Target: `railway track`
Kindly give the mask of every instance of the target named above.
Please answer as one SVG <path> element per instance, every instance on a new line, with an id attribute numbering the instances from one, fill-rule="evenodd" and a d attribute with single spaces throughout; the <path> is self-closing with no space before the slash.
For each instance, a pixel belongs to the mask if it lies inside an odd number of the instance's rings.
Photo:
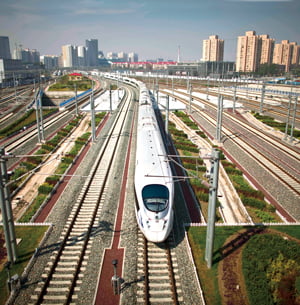
<path id="1" fill-rule="evenodd" d="M 21 132 L 10 138 L 1 139 L 0 144 L 5 147 L 6 152 L 12 152 L 22 146 L 27 142 L 31 140 L 35 137 L 37 137 L 38 132 L 36 126 L 33 126 L 24 131 Z M 55 114 L 44 120 L 43 127 L 44 131 L 53 126 L 64 124 L 70 120 L 70 115 L 75 112 L 75 105 L 73 105 L 60 112 Z M 86 102 L 89 98 L 89 96 L 83 98 L 79 103 L 79 106 Z M 59 130 L 59 125 L 58 128 Z"/>
<path id="2" fill-rule="evenodd" d="M 274 182 L 280 182 L 286 189 L 290 191 L 294 199 L 298 201 L 300 197 L 299 161 L 300 161 L 299 150 L 285 143 L 274 136 L 262 131 L 246 121 L 224 111 L 223 113 L 222 142 L 226 141 L 226 139 L 230 139 L 234 143 L 243 151 L 247 153 L 258 165 L 273 176 Z M 204 119 L 212 126 L 216 126 L 216 113 L 217 107 L 200 98 L 195 97 L 194 99 L 206 105 L 206 111 L 199 111 L 198 107 L 195 103 L 191 106 Z M 275 207 L 285 216 L 288 221 L 295 221 L 295 219 L 284 209 L 279 205 Z M 187 99 L 177 96 L 176 98 L 187 104 Z M 187 94 L 183 94 L 180 91 L 180 95 L 188 96 Z"/>
<path id="3" fill-rule="evenodd" d="M 268 113 L 268 115 L 272 115 L 276 118 L 280 119 L 281 121 L 285 122 L 287 118 L 287 110 L 289 106 L 288 98 L 281 96 L 273 96 L 267 100 L 267 95 L 263 104 L 263 112 Z M 245 95 L 237 95 L 236 99 L 238 103 L 242 103 L 246 108 L 253 110 L 257 112 L 260 112 L 261 97 L 254 94 L 254 95 L 249 94 L 249 95 L 243 94 Z M 233 94 L 234 96 L 233 89 L 226 92 L 220 92 L 224 98 L 229 100 L 233 100 Z M 298 106 L 296 110 L 295 123 L 299 126 L 300 121 L 299 117 L 300 117 L 299 101 Z M 217 97 L 219 94 L 218 89 L 211 89 L 208 95 Z M 207 91 L 200 88 L 194 88 L 193 93 L 201 93 L 206 95 Z M 181 86 L 182 89 L 180 92 L 181 95 L 189 96 L 189 94 L 183 92 L 182 90 L 187 90 L 185 86 Z M 290 105 L 291 113 L 293 112 L 294 102 L 294 96 L 292 99 L 292 104 Z M 208 105 L 213 105 L 204 100 L 200 102 L 202 102 Z M 179 92 L 177 88 L 171 91 L 175 91 Z M 197 97 L 193 96 L 193 98 L 197 100 Z M 170 92 L 170 89 L 164 89 L 167 90 Z"/>
<path id="4" fill-rule="evenodd" d="M 280 157 L 284 151 L 285 156 L 289 158 L 291 164 L 299 162 L 299 153 L 293 150 L 289 150 L 279 141 L 273 140 L 268 142 L 268 144 L 272 143 L 273 147 L 266 149 L 262 143 L 257 140 L 257 137 L 261 139 L 266 135 L 260 135 L 256 132 L 256 138 L 249 134 L 253 128 L 247 124 L 243 126 L 244 130 L 241 129 L 241 125 L 234 125 L 227 123 L 225 128 L 223 124 L 222 132 L 224 138 L 229 138 L 241 148 L 249 154 L 252 158 L 256 160 L 259 165 L 270 172 L 280 181 L 284 184 L 294 193 L 296 197 L 300 199 L 300 185 L 299 172 L 297 167 L 290 166 L 288 162 L 284 161 Z M 206 118 L 211 124 L 216 125 L 215 117 L 213 117 L 210 112 Z M 246 136 L 239 136 L 242 134 L 246 134 Z M 282 148 L 286 148 L 285 152 Z M 290 173 L 292 169 L 294 173 Z M 272 152 L 275 148 L 277 150 Z"/>
<path id="5" fill-rule="evenodd" d="M 222 208 L 219 207 L 221 216 L 224 222 L 233 223 L 242 223 L 251 222 L 251 219 L 241 201 L 232 183 L 228 183 L 228 176 L 224 170 L 220 169 L 219 178 L 219 194 L 222 194 L 219 200 L 222 204 Z M 212 147 L 210 143 L 202 138 L 193 130 L 186 125 L 180 118 L 173 114 L 171 114 L 170 119 L 175 123 L 177 127 L 185 132 L 188 136 L 191 141 L 199 147 L 199 156 L 204 157 L 211 153 Z M 210 167 L 210 161 L 206 159 L 204 162 L 208 170 Z M 202 221 L 207 221 L 201 211 L 200 212 Z M 203 176 L 198 178 L 203 179 Z"/>
<path id="6" fill-rule="evenodd" d="M 44 271 L 43 280 L 35 290 L 36 294 L 31 297 L 32 304 L 76 304 L 84 275 L 85 267 L 88 261 L 93 240 L 94 231 L 98 228 L 102 209 L 107 191 L 108 186 L 107 184 L 119 145 L 120 136 L 123 132 L 127 116 L 129 112 L 130 101 L 130 97 L 122 105 L 117 117 L 108 134 L 103 144 L 93 167 L 91 168 L 90 175 L 83 186 L 66 224 L 61 234 L 58 249 L 53 254 Z"/>
<path id="7" fill-rule="evenodd" d="M 300 160 L 299 150 L 273 136 L 269 133 L 265 132 L 241 118 L 224 111 L 222 116 L 227 120 L 223 123 L 230 131 L 228 135 L 232 138 L 234 136 L 238 136 L 242 138 L 246 138 L 248 143 L 252 143 L 252 146 L 260 148 L 260 153 L 265 155 L 268 158 L 272 160 L 276 160 L 279 167 L 280 167 L 290 175 L 298 179 L 300 178 L 300 172 L 298 168 Z M 215 121 L 217 107 L 200 98 L 194 97 L 194 99 L 206 105 L 209 110 L 205 113 L 211 117 L 210 122 L 216 125 L 216 119 Z M 199 110 L 198 105 L 193 105 L 194 110 Z M 180 101 L 186 103 L 185 99 Z M 272 152 L 273 149 L 276 153 Z M 188 97 L 185 93 L 184 95 Z"/>
<path id="8" fill-rule="evenodd" d="M 138 277 L 145 279 L 138 284 L 137 299 L 137 304 L 157 304 L 161 305 L 166 304 L 180 304 L 183 300 L 182 291 L 178 274 L 178 267 L 176 257 L 172 249 L 174 244 L 172 234 L 169 237 L 166 242 L 157 244 L 147 241 L 141 232 L 138 233 Z"/>

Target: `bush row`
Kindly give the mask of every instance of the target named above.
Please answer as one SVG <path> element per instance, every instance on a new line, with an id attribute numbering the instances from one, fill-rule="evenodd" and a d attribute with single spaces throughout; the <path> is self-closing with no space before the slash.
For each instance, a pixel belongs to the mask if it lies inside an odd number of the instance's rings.
<path id="1" fill-rule="evenodd" d="M 289 239 L 285 239 L 276 234 L 256 234 L 247 242 L 242 255 L 242 268 L 247 288 L 250 304 L 296 304 L 296 297 L 299 301 L 300 294 L 296 290 L 296 279 L 300 277 L 300 247 L 298 243 Z"/>
<path id="2" fill-rule="evenodd" d="M 176 116 L 180 118 L 184 123 L 192 129 L 197 130 L 199 129 L 198 125 L 190 119 L 190 118 L 185 112 L 181 111 L 176 111 L 174 112 Z"/>
<path id="3" fill-rule="evenodd" d="M 10 179 L 14 181 L 19 180 L 10 185 L 10 192 L 12 192 L 22 183 L 23 179 L 17 180 L 27 172 L 31 171 L 38 167 L 43 161 L 46 157 L 40 155 L 45 155 L 54 151 L 57 146 L 62 139 L 69 134 L 69 126 L 71 126 L 71 131 L 74 127 L 74 122 L 78 122 L 80 118 L 76 118 L 71 121 L 68 125 L 57 133 L 53 138 L 49 140 L 45 143 L 41 145 L 41 148 L 35 153 L 36 154 L 26 158 L 25 160 L 21 162 L 19 167 L 17 167 Z"/>
<path id="4" fill-rule="evenodd" d="M 59 165 L 54 174 L 46 178 L 45 182 L 40 185 L 38 189 L 38 194 L 33 203 L 23 216 L 21 217 L 20 222 L 29 222 L 46 198 L 53 190 L 55 186 L 60 179 L 61 175 L 63 175 L 66 171 L 75 158 L 82 147 L 86 142 L 90 136 L 89 131 L 83 135 L 81 137 L 86 139 L 85 142 L 81 141 L 80 140 L 80 144 L 75 143 L 72 149 L 71 148 L 72 153 L 70 153 L 66 156 L 63 157 Z"/>
<path id="5" fill-rule="evenodd" d="M 253 189 L 249 184 L 244 178 L 242 172 L 236 168 L 235 164 L 230 165 L 228 161 L 226 162 L 222 162 L 225 170 L 232 182 L 243 203 L 247 207 L 252 208 L 255 215 L 262 222 L 268 223 L 276 221 L 274 216 L 269 213 L 275 213 L 276 211 L 275 207 L 265 202 L 264 195 L 261 191 Z"/>
<path id="6" fill-rule="evenodd" d="M 34 110 L 30 108 L 30 110 L 26 112 L 23 116 L 16 120 L 12 123 L 6 127 L 0 130 L 0 138 L 8 137 L 13 135 L 19 132 L 24 129 L 24 127 L 28 128 L 29 127 L 36 123 L 36 115 Z M 58 110 L 59 109 L 56 108 L 52 109 L 44 109 L 43 112 L 43 117 L 46 118 L 54 113 L 58 111 Z"/>
<path id="7" fill-rule="evenodd" d="M 273 117 L 261 115 L 258 113 L 254 113 L 254 117 L 261 121 L 265 124 L 272 127 L 277 129 L 284 133 L 286 128 L 286 123 L 275 121 Z M 299 138 L 300 138 L 300 130 L 298 129 L 294 129 L 293 134 L 294 137 Z M 291 129 L 290 124 L 287 131 L 289 135 L 291 131 Z"/>

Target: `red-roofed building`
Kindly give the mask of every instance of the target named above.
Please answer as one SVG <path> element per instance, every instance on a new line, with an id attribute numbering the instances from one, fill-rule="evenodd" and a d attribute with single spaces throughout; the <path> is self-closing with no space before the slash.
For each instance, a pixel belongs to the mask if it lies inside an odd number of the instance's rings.
<path id="1" fill-rule="evenodd" d="M 82 80 L 83 77 L 81 73 L 72 73 L 67 76 L 69 76 L 69 80 L 73 81 L 76 80 Z"/>

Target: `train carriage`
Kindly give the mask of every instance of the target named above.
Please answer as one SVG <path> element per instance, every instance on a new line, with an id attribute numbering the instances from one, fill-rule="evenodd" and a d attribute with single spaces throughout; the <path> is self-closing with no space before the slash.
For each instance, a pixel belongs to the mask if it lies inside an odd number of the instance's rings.
<path id="1" fill-rule="evenodd" d="M 151 99 L 146 86 L 140 85 L 139 113 L 138 117 L 137 140 L 136 158 L 135 179 L 136 207 L 136 216 L 139 227 L 148 240 L 154 242 L 162 242 L 166 240 L 172 229 L 174 215 L 173 208 L 174 186 L 170 164 L 167 158 L 164 143 L 159 128 Z"/>

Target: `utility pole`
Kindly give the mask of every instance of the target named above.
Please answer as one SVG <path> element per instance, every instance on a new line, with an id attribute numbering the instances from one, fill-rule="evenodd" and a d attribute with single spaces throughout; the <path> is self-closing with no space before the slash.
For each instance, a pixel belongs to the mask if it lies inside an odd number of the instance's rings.
<path id="1" fill-rule="evenodd" d="M 75 102 L 76 112 L 76 116 L 78 116 L 78 108 L 77 93 L 77 85 L 78 84 L 74 83 L 75 98 Z"/>
<path id="2" fill-rule="evenodd" d="M 189 73 L 188 71 L 187 73 L 187 92 L 189 90 L 190 86 Z"/>
<path id="3" fill-rule="evenodd" d="M 216 134 L 216 138 L 219 143 L 221 142 L 222 128 L 222 124 L 223 106 L 223 97 L 222 95 L 218 95 L 218 101 L 217 118 Z"/>
<path id="4" fill-rule="evenodd" d="M 159 99 L 159 85 L 157 81 L 156 86 L 156 106 L 158 109 Z"/>
<path id="5" fill-rule="evenodd" d="M 208 77 L 207 84 L 207 91 L 206 89 L 207 93 L 207 97 L 206 95 L 207 102 L 209 99 L 209 83 L 210 79 Z"/>
<path id="6" fill-rule="evenodd" d="M 297 107 L 297 103 L 298 99 L 296 95 L 295 98 L 294 107 L 292 121 L 291 125 L 290 138 L 290 143 L 292 143 L 293 139 L 293 135 L 295 123 L 296 113 Z"/>
<path id="7" fill-rule="evenodd" d="M 175 96 L 174 95 L 174 80 L 172 76 L 172 96 Z M 174 98 L 175 97 L 173 97 L 173 98 Z"/>
<path id="8" fill-rule="evenodd" d="M 288 131 L 289 122 L 290 116 L 291 105 L 292 95 L 292 89 L 291 92 L 289 96 L 288 110 L 287 114 L 287 118 L 285 130 L 285 134 L 283 139 L 285 140 L 287 139 Z"/>
<path id="9" fill-rule="evenodd" d="M 44 141 L 44 135 L 43 120 L 43 116 L 42 101 L 42 91 L 43 90 L 39 89 L 39 105 L 40 119 L 41 135 L 41 141 Z"/>
<path id="10" fill-rule="evenodd" d="M 95 142 L 96 138 L 95 125 L 95 114 L 94 99 L 92 94 L 91 93 L 90 99 L 91 115 L 91 121 L 92 137 L 92 142 Z"/>
<path id="11" fill-rule="evenodd" d="M 168 139 L 168 129 L 169 113 L 169 95 L 167 95 L 166 102 L 166 110 L 165 125 L 165 131 L 167 139 Z M 167 141 L 168 143 L 168 140 Z"/>
<path id="12" fill-rule="evenodd" d="M 262 114 L 263 114 L 263 106 L 265 93 L 265 89 L 266 85 L 264 83 L 262 87 L 261 97 L 260 108 L 259 113 Z"/>
<path id="13" fill-rule="evenodd" d="M 211 162 L 211 166 L 209 180 L 210 184 L 209 193 L 208 219 L 207 228 L 206 241 L 205 258 L 208 268 L 211 268 L 212 264 L 213 249 L 214 245 L 215 223 L 216 212 L 217 192 L 218 188 L 219 166 L 219 151 L 213 148 Z"/>
<path id="14" fill-rule="evenodd" d="M 112 113 L 112 95 L 111 84 L 110 86 L 109 93 L 110 107 L 110 113 Z"/>
<path id="15" fill-rule="evenodd" d="M 117 80 L 117 100 L 118 102 L 116 103 L 119 103 L 119 73 L 118 71 Z"/>
<path id="16" fill-rule="evenodd" d="M 38 138 L 38 142 L 41 143 L 41 139 L 40 126 L 39 108 L 39 100 L 37 96 L 36 89 L 35 92 L 35 99 L 36 113 L 37 129 Z M 35 88 L 35 84 L 34 82 L 34 86 Z"/>
<path id="17" fill-rule="evenodd" d="M 3 227 L 6 243 L 7 253 L 8 257 L 8 261 L 14 263 L 17 259 L 16 240 L 14 224 L 12 209 L 11 204 L 11 200 L 9 190 L 7 186 L 8 179 L 4 148 L 0 148 L 0 206 L 2 213 L 2 217 Z"/>
<path id="18" fill-rule="evenodd" d="M 236 101 L 236 95 L 237 87 L 235 82 L 234 88 L 234 92 L 233 105 L 233 113 L 235 113 Z"/>
<path id="19" fill-rule="evenodd" d="M 189 90 L 189 114 L 191 114 L 191 110 L 192 98 L 192 86 L 190 83 Z"/>

